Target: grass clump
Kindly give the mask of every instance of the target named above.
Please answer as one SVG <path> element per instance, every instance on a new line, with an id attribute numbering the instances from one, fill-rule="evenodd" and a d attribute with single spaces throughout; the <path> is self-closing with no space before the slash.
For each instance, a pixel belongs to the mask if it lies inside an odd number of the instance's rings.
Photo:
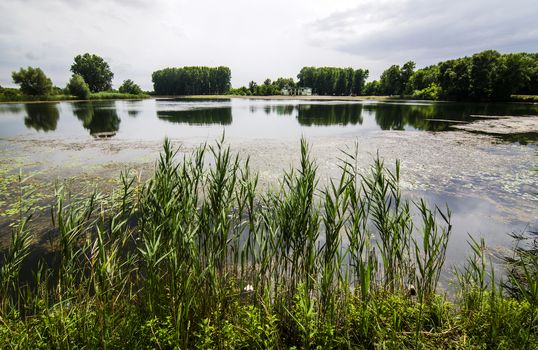
<path id="1" fill-rule="evenodd" d="M 144 93 L 136 94 L 128 93 L 124 93 L 112 91 L 103 91 L 101 92 L 91 93 L 89 97 L 90 100 L 98 100 L 115 99 L 113 100 L 120 99 L 138 99 L 147 98 L 150 96 Z"/>
<path id="2" fill-rule="evenodd" d="M 511 95 L 511 99 L 512 101 L 523 102 L 538 102 L 538 96 L 536 95 Z"/>
<path id="3" fill-rule="evenodd" d="M 306 141 L 302 141 L 300 167 L 285 173 L 277 189 L 262 193 L 257 188 L 258 178 L 250 169 L 248 160 L 242 161 L 220 141 L 213 145 L 202 145 L 189 156 L 180 157 L 167 140 L 151 177 L 145 184 L 123 173 L 118 190 L 106 195 L 95 193 L 83 199 L 75 199 L 59 187 L 52 209 L 51 252 L 32 260 L 32 236 L 25 211 L 13 228 L 12 244 L 2 259 L 0 274 L 0 348 L 160 348 L 164 349 L 277 348 L 531 348 L 537 341 L 537 307 L 531 297 L 513 297 L 490 275 L 482 244 L 471 241 L 475 254 L 458 273 L 459 293 L 456 302 L 449 302 L 437 289 L 451 228 L 449 209 L 430 208 L 424 201 L 410 202 L 401 197 L 399 162 L 391 172 L 378 157 L 367 172 L 356 167 L 357 150 L 343 154 L 340 177 L 321 187 Z M 524 284 L 526 293 L 537 293 L 530 284 Z M 512 288 L 522 288 L 523 284 L 512 283 Z"/>

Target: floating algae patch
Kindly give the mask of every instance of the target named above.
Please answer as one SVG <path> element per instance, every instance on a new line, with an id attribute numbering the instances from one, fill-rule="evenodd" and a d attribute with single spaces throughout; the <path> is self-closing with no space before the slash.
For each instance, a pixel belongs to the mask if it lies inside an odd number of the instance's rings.
<path id="1" fill-rule="evenodd" d="M 339 175 L 338 164 L 344 150 L 350 152 L 357 146 L 359 151 L 356 161 L 359 168 L 366 172 L 378 153 L 390 169 L 398 158 L 401 162 L 401 187 L 406 194 L 429 193 L 439 206 L 444 207 L 445 199 L 462 208 L 458 213 L 462 220 L 455 218 L 461 231 L 460 242 L 467 240 L 467 233 L 473 234 L 478 225 L 466 227 L 465 222 L 468 218 L 469 207 L 463 204 L 472 203 L 477 221 L 488 222 L 487 233 L 490 239 L 504 237 L 511 232 L 537 227 L 538 197 L 534 194 L 538 188 L 538 173 L 532 170 L 538 167 L 537 146 L 504 142 L 490 135 L 456 130 L 439 132 L 412 132 L 392 130 L 382 130 L 362 134 L 343 132 L 339 137 L 313 136 L 308 138 L 320 179 L 320 185 Z M 30 181 L 43 181 L 48 187 L 48 194 L 52 195 L 56 183 L 65 181 L 73 191 L 83 191 L 113 189 L 121 171 L 134 168 L 142 181 L 152 175 L 163 141 L 95 140 L 58 140 L 50 141 L 17 139 L 8 141 L 0 140 L 0 145 L 9 143 L 0 160 L 4 165 L 9 162 L 26 164 L 25 170 L 40 170 Z M 300 164 L 300 142 L 292 139 L 240 138 L 226 135 L 226 143 L 244 159 L 250 156 L 250 165 L 259 175 L 259 189 L 278 187 L 283 172 Z M 180 154 L 190 154 L 199 144 L 207 141 L 211 143 L 214 139 L 192 137 L 187 139 L 172 139 L 174 146 L 181 146 Z M 3 236 L 9 236 L 8 231 L 2 230 Z"/>
<path id="2" fill-rule="evenodd" d="M 470 123 L 453 125 L 451 127 L 455 129 L 479 133 L 509 137 L 518 135 L 523 136 L 531 141 L 538 141 L 538 116 L 496 116 L 498 117 L 488 116 L 483 119 L 474 121 Z"/>

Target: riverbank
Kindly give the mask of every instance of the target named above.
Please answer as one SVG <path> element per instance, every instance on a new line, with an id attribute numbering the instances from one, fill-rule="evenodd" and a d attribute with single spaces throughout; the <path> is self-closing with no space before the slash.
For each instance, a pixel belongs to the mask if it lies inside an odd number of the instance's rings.
<path id="1" fill-rule="evenodd" d="M 115 92 L 100 92 L 98 93 L 92 93 L 89 99 L 81 99 L 74 96 L 66 95 L 35 96 L 31 96 L 21 95 L 16 98 L 11 97 L 5 97 L 0 94 L 0 103 L 4 104 L 25 103 L 40 103 L 63 102 L 79 102 L 88 101 L 111 100 L 137 100 L 150 98 L 151 96 L 146 94 L 138 95 Z"/>
<path id="2" fill-rule="evenodd" d="M 403 102 L 407 101 L 424 102 L 452 102 L 450 101 L 419 100 L 408 97 L 392 96 L 324 96 L 319 95 L 303 96 L 286 96 L 282 95 L 260 96 L 232 95 L 150 95 L 146 94 L 142 95 L 137 95 L 118 93 L 100 92 L 102 93 L 93 93 L 89 100 L 79 99 L 73 96 L 60 95 L 58 96 L 49 96 L 45 97 L 41 96 L 34 97 L 28 96 L 23 96 L 19 99 L 0 98 L 0 103 L 34 103 L 59 102 L 68 101 L 75 102 L 100 100 L 149 99 L 147 98 L 164 99 L 219 100 L 226 100 L 233 98 L 252 100 L 284 100 L 319 101 L 396 101 Z M 538 96 L 526 95 L 518 95 L 508 102 L 519 103 L 538 103 Z M 490 102 L 495 104 L 495 101 Z"/>
<path id="3" fill-rule="evenodd" d="M 251 100 L 290 100 L 313 101 L 357 101 L 374 100 L 378 101 L 387 100 L 402 100 L 401 98 L 386 96 L 320 96 L 316 95 L 306 96 L 286 96 L 282 95 L 260 96 L 231 95 L 230 95 L 193 95 L 189 96 L 156 96 L 156 98 L 173 98 L 196 99 L 210 99 L 223 100 L 231 98 L 237 98 Z"/>

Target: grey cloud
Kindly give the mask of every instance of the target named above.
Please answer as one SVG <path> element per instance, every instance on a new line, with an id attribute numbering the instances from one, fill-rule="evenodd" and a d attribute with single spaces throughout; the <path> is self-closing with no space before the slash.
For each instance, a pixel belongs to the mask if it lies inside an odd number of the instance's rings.
<path id="1" fill-rule="evenodd" d="M 462 1 L 464 0 L 442 1 L 407 0 L 398 2 L 376 1 L 367 1 L 349 11 L 335 13 L 309 24 L 310 42 L 314 45 L 330 48 L 371 59 L 396 58 L 405 57 L 422 61 L 464 55 L 486 49 L 494 49 L 509 51 L 538 51 L 538 32 L 536 22 L 538 10 L 534 0 L 520 0 L 508 2 L 499 0 Z"/>
<path id="2" fill-rule="evenodd" d="M 34 61 L 39 60 L 40 57 L 36 54 L 31 52 L 27 52 L 25 55 L 25 57 L 29 60 L 30 60 Z"/>

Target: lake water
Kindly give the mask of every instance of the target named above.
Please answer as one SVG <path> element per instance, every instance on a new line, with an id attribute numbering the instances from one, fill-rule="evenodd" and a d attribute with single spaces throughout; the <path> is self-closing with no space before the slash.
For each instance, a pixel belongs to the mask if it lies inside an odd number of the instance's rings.
<path id="1" fill-rule="evenodd" d="M 126 166 L 149 174 L 166 135 L 187 152 L 201 142 L 211 142 L 225 134 L 226 141 L 243 157 L 250 156 L 252 165 L 259 172 L 262 185 L 269 186 L 277 180 L 285 169 L 297 164 L 300 138 L 304 137 L 310 142 L 322 179 L 336 176 L 341 149 L 359 148 L 359 165 L 366 169 L 377 153 L 390 165 L 400 158 L 402 165 L 402 187 L 406 196 L 412 198 L 425 197 L 430 203 L 442 206 L 446 203 L 452 209 L 454 233 L 449 249 L 449 261 L 456 262 L 465 256 L 467 234 L 484 237 L 493 250 L 511 245 L 508 233 L 538 229 L 538 173 L 532 171 L 538 167 L 536 135 L 521 135 L 502 139 L 488 135 L 453 130 L 450 125 L 477 120 L 481 116 L 511 115 L 515 116 L 538 115 L 538 104 L 478 104 L 414 102 L 267 100 L 232 99 L 228 100 L 161 100 L 150 99 L 137 101 L 68 102 L 28 104 L 0 104 L 0 137 L 2 176 L 20 169 L 37 172 L 37 178 L 46 181 L 81 175 L 88 179 L 115 177 Z M 8 201 L 8 193 L 0 194 L 0 203 Z"/>
<path id="2" fill-rule="evenodd" d="M 538 105 L 524 104 L 484 104 L 405 102 L 290 101 L 233 99 L 227 100 L 199 100 L 178 99 L 170 100 L 115 101 L 43 103 L 31 104 L 0 104 L 0 138 L 27 137 L 39 139 L 59 139 L 111 137 L 124 140 L 160 140 L 165 136 L 172 138 L 218 138 L 226 129 L 226 135 L 232 138 L 260 139 L 296 139 L 302 135 L 311 136 L 365 135 L 374 130 L 441 131 L 450 130 L 450 123 L 443 120 L 451 120 L 455 122 L 472 121 L 474 115 L 519 115 L 538 114 Z"/>

